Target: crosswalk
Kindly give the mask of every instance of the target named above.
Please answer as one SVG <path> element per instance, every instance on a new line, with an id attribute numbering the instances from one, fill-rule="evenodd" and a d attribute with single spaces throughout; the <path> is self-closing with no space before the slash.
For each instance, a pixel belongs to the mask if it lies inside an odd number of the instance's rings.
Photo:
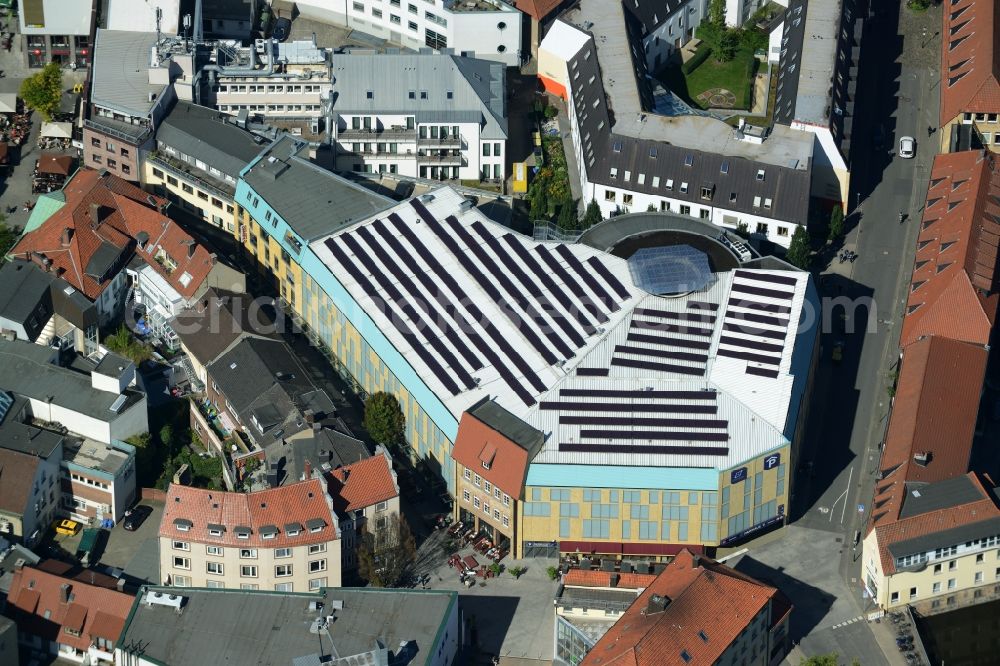
<path id="1" fill-rule="evenodd" d="M 860 615 L 855 617 L 834 625 L 830 628 L 835 629 L 842 628 L 860 621 L 865 621 L 866 617 L 864 615 Z"/>

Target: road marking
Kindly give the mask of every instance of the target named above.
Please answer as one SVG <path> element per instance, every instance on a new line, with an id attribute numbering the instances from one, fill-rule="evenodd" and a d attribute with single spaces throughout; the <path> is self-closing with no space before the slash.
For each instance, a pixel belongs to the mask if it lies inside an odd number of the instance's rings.
<path id="1" fill-rule="evenodd" d="M 836 629 L 845 627 L 850 625 L 867 619 L 865 615 L 860 615 L 845 621 L 839 623 L 832 626 L 831 629 Z"/>
<path id="2" fill-rule="evenodd" d="M 740 556 L 749 552 L 749 548 L 743 548 L 722 558 L 717 559 L 716 561 L 721 563 L 733 558 Z"/>
<path id="3" fill-rule="evenodd" d="M 847 503 L 846 500 L 846 496 L 851 487 L 851 483 L 853 476 L 853 465 L 850 470 L 848 482 L 844 492 L 835 500 L 831 508 L 831 509 L 835 509 L 836 504 L 842 499 L 845 499 L 840 523 L 843 524 L 844 517 Z M 831 510 L 829 521 L 832 523 L 833 512 Z"/>

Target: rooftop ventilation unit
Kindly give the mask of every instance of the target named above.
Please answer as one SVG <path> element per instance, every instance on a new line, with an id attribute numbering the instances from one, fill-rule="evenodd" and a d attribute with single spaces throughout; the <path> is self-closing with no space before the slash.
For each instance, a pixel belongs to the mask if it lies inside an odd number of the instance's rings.
<path id="1" fill-rule="evenodd" d="M 165 606 L 173 608 L 179 612 L 181 610 L 184 600 L 183 596 L 157 591 L 148 591 L 145 596 L 144 600 L 148 607 L 155 605 Z"/>

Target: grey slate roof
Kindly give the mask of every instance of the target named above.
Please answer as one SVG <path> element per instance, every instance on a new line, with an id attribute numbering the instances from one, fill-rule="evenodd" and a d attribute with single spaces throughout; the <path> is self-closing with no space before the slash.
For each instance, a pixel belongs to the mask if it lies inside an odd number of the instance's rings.
<path id="1" fill-rule="evenodd" d="M 953 507 L 981 500 L 983 496 L 974 482 L 966 475 L 931 483 L 906 483 L 906 492 L 900 512 L 899 519 L 903 519 L 942 509 Z"/>
<path id="2" fill-rule="evenodd" d="M 780 157 L 784 152 L 774 139 L 767 139 L 760 149 L 735 140 L 725 143 L 732 155 L 689 148 L 664 140 L 656 127 L 690 127 L 691 144 L 698 145 L 697 123 L 719 123 L 710 119 L 685 117 L 669 119 L 646 114 L 646 120 L 640 123 L 625 113 L 635 102 L 644 113 L 650 109 L 653 101 L 651 87 L 646 75 L 644 58 L 633 56 L 631 66 L 625 66 L 621 62 L 603 63 L 593 54 L 601 49 L 592 41 L 600 28 L 595 26 L 591 40 L 567 65 L 574 78 L 572 85 L 580 137 L 584 152 L 583 166 L 591 183 L 706 205 L 803 224 L 807 223 L 811 180 L 811 166 L 794 157 L 797 148 L 792 144 L 788 161 Z M 624 20 L 624 27 L 610 27 L 600 32 L 613 32 L 623 44 L 635 43 L 642 28 L 631 14 L 622 11 L 617 15 L 608 16 L 605 20 Z M 615 82 L 621 93 L 607 93 L 601 69 L 608 66 L 633 80 Z M 754 206 L 755 197 L 773 200 L 770 210 Z M 709 202 L 701 198 L 702 186 L 711 186 L 713 194 Z M 766 162 L 748 157 L 757 152 L 771 154 Z M 631 85 L 638 89 L 632 93 L 637 99 L 626 99 Z M 682 182 L 688 182 L 687 193 L 679 191 Z M 764 169 L 764 180 L 757 180 L 757 171 Z M 672 190 L 665 189 L 668 178 L 674 181 Z M 625 182 L 625 171 L 630 172 L 631 181 Z M 736 200 L 731 202 L 731 193 L 736 193 Z M 672 132 L 670 137 L 677 138 L 679 132 Z M 654 177 L 660 186 L 653 187 Z M 615 112 L 616 99 L 620 108 Z"/>
<path id="3" fill-rule="evenodd" d="M 235 179 L 239 177 L 240 171 L 258 155 L 263 148 L 263 139 L 225 120 L 231 116 L 206 107 L 179 100 L 166 118 L 162 120 L 157 130 L 157 142 L 171 147 L 185 154 L 200 160 Z"/>
<path id="4" fill-rule="evenodd" d="M 132 362 L 113 352 L 109 352 L 102 357 L 100 361 L 93 370 L 99 374 L 111 377 L 119 377 L 122 373 Z"/>
<path id="5" fill-rule="evenodd" d="M 93 49 L 93 60 L 91 101 L 96 104 L 109 107 L 134 116 L 147 116 L 167 86 L 149 84 L 148 73 L 150 66 L 151 48 L 156 42 L 156 33 L 109 30 L 98 28 Z M 154 102 L 149 100 L 149 93 L 155 94 Z"/>
<path id="6" fill-rule="evenodd" d="M 208 374 L 218 385 L 235 410 L 240 413 L 249 412 L 260 398 L 274 387 L 279 387 L 289 396 L 311 391 L 315 388 L 302 367 L 286 345 L 282 341 L 248 338 L 241 341 L 207 368 Z"/>
<path id="7" fill-rule="evenodd" d="M 434 121 L 481 122 L 483 139 L 507 139 L 507 124 L 505 102 L 506 74 L 503 64 L 481 59 L 442 54 L 361 54 L 346 53 L 332 55 L 335 100 L 334 113 L 396 113 L 415 114 L 417 123 Z M 426 91 L 428 99 L 421 99 L 421 91 Z M 410 90 L 416 93 L 415 99 L 409 99 Z M 366 98 L 369 91 L 373 92 L 373 99 Z M 452 99 L 446 98 L 449 91 L 453 93 Z"/>
<path id="8" fill-rule="evenodd" d="M 404 642 L 413 654 L 412 659 L 389 659 L 389 665 L 423 666 L 437 662 L 436 642 L 443 639 L 447 621 L 458 600 L 455 592 L 390 589 L 328 588 L 319 593 L 287 593 L 213 589 L 144 588 L 136 598 L 131 613 L 117 645 L 125 650 L 136 645 L 144 658 L 167 664 L 194 664 L 243 663 L 287 665 L 295 663 L 320 663 L 319 654 L 329 657 L 331 640 L 343 663 L 377 663 L 348 658 L 375 650 L 379 641 L 395 655 Z M 335 614 L 335 620 L 328 625 L 329 637 L 322 640 L 310 631 L 310 624 L 319 613 L 309 610 L 309 603 L 318 600 L 323 601 L 324 613 Z M 185 597 L 182 614 L 167 606 L 143 604 L 145 592 L 152 589 Z"/>
<path id="9" fill-rule="evenodd" d="M 243 175 L 243 180 L 281 216 L 306 243 L 330 234 L 392 206 L 395 202 L 323 169 L 309 161 L 307 144 L 288 135 L 283 135 L 264 151 L 257 162 Z M 254 213 L 252 205 L 243 202 L 249 212 Z"/>
<path id="10" fill-rule="evenodd" d="M 887 548 L 890 554 L 895 558 L 932 551 L 940 547 L 950 546 L 984 538 L 1000 535 L 1000 518 L 991 518 L 982 521 L 961 525 L 957 527 L 933 532 L 929 534 L 911 539 L 890 543 Z"/>
<path id="11" fill-rule="evenodd" d="M 12 341 L 0 340 L 0 388 L 29 397 L 44 401 L 51 399 L 53 403 L 108 423 L 145 399 L 143 393 L 130 389 L 126 390 L 127 400 L 117 413 L 109 410 L 119 394 L 92 389 L 89 375 L 51 364 L 55 350 L 19 340 Z"/>
<path id="12" fill-rule="evenodd" d="M 184 310 L 170 322 L 172 327 L 189 353 L 203 365 L 207 365 L 214 361 L 240 339 L 249 336 L 276 338 L 274 322 L 267 319 L 263 309 L 254 305 L 252 296 L 212 287 L 205 292 L 199 301 Z"/>
<path id="13" fill-rule="evenodd" d="M 298 481 L 302 477 L 307 459 L 316 470 L 322 469 L 325 464 L 332 468 L 350 464 L 369 457 L 370 454 L 363 442 L 343 433 L 328 427 L 322 427 L 318 430 L 305 432 L 290 439 L 269 443 L 264 449 L 269 469 L 273 465 L 277 473 L 276 485 L 280 486 Z"/>
<path id="14" fill-rule="evenodd" d="M 528 452 L 528 459 L 529 463 L 544 443 L 544 434 L 491 399 L 485 399 L 468 410 L 469 414 L 473 416 Z"/>
<path id="15" fill-rule="evenodd" d="M 4 264 L 0 271 L 0 316 L 23 324 L 35 312 L 40 300 L 48 299 L 48 310 L 51 314 L 51 299 L 49 295 L 49 289 L 52 278 L 33 264 L 15 260 Z"/>
<path id="16" fill-rule="evenodd" d="M 14 401 L 0 424 L 0 448 L 36 456 L 47 460 L 56 449 L 64 442 L 64 438 L 61 434 L 31 426 L 24 423 L 28 415 L 24 413 L 28 404 L 26 398 L 19 396 L 15 396 Z"/>
<path id="17" fill-rule="evenodd" d="M 674 15 L 677 11 L 685 8 L 690 0 L 634 0 L 622 3 L 625 10 L 633 15 L 641 24 L 644 36 L 652 32 Z"/>

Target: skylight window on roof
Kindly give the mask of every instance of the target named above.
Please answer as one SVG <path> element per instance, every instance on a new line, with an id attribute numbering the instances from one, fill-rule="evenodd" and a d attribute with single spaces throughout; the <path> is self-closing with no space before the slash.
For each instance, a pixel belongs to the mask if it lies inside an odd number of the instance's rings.
<path id="1" fill-rule="evenodd" d="M 765 180 L 765 170 L 763 169 L 758 169 L 756 176 L 756 180 L 761 182 Z"/>
<path id="2" fill-rule="evenodd" d="M 631 171 L 627 170 L 624 173 L 624 178 L 625 182 L 630 182 L 631 180 Z"/>
<path id="3" fill-rule="evenodd" d="M 645 181 L 645 174 L 641 173 L 638 176 L 637 183 L 640 185 L 644 185 Z"/>
<path id="4" fill-rule="evenodd" d="M 649 157 L 655 159 L 657 156 L 657 149 L 655 146 L 651 146 L 649 150 Z"/>
<path id="5" fill-rule="evenodd" d="M 680 192 L 683 193 L 687 193 L 688 189 L 688 183 L 686 182 L 682 182 L 680 188 Z"/>
<path id="6" fill-rule="evenodd" d="M 659 188 L 660 182 L 660 177 L 656 176 L 654 176 L 652 180 L 652 187 L 655 188 Z"/>
<path id="7" fill-rule="evenodd" d="M 673 179 L 667 179 L 666 185 L 666 189 L 668 190 L 672 190 L 673 189 L 674 181 Z"/>
<path id="8" fill-rule="evenodd" d="M 616 152 L 621 152 L 622 150 L 622 142 L 620 141 L 615 141 L 613 144 L 613 151 Z"/>
<path id="9" fill-rule="evenodd" d="M 693 165 L 693 155 L 691 154 L 687 154 L 684 161 L 684 165 L 688 167 L 694 166 Z"/>
<path id="10" fill-rule="evenodd" d="M 720 170 L 721 174 L 728 174 L 729 172 L 729 162 L 728 160 L 724 160 L 721 165 Z"/>

